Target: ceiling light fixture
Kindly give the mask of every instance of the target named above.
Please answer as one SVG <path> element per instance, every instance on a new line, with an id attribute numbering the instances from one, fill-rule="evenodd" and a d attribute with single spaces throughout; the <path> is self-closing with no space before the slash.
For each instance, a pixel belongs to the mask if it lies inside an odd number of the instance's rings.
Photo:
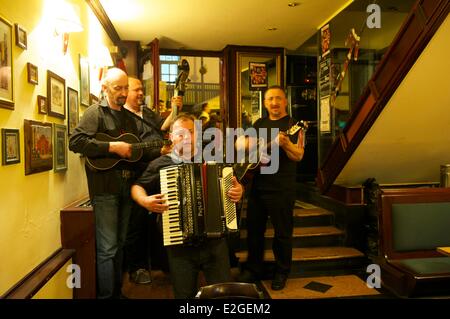
<path id="1" fill-rule="evenodd" d="M 275 27 L 271 27 L 271 28 L 266 29 L 269 31 L 274 31 L 279 30 Z"/>
<path id="2" fill-rule="evenodd" d="M 295 7 L 300 5 L 302 3 L 296 2 L 292 2 L 288 3 L 288 6 L 291 7 Z"/>

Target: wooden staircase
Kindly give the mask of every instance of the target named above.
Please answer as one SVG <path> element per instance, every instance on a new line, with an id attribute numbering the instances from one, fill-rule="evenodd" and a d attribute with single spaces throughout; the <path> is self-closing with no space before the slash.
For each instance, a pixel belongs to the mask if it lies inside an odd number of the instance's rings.
<path id="1" fill-rule="evenodd" d="M 321 274 L 328 274 L 333 275 L 347 273 L 351 273 L 355 270 L 360 270 L 362 266 L 366 264 L 367 260 L 364 254 L 355 248 L 343 246 L 345 232 L 334 226 L 334 215 L 332 212 L 305 202 L 296 201 L 296 206 L 294 210 L 293 255 L 293 261 L 290 278 L 316 275 Z M 264 259 L 267 279 L 270 279 L 273 272 L 274 263 L 275 259 L 271 248 L 274 234 L 274 231 L 269 220 L 265 236 L 265 250 Z M 247 233 L 246 228 L 245 209 L 243 209 L 243 215 L 241 219 L 240 244 L 240 249 L 236 254 L 241 264 L 245 263 L 247 258 L 247 250 L 246 241 Z"/>

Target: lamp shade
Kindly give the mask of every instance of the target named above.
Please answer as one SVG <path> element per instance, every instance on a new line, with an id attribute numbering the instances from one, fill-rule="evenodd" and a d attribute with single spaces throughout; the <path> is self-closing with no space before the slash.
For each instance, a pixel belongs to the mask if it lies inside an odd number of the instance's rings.
<path id="1" fill-rule="evenodd" d="M 59 5 L 62 7 L 58 9 L 55 19 L 55 30 L 59 33 L 64 33 L 79 32 L 83 31 L 82 25 L 73 5 L 63 2 L 62 1 Z"/>

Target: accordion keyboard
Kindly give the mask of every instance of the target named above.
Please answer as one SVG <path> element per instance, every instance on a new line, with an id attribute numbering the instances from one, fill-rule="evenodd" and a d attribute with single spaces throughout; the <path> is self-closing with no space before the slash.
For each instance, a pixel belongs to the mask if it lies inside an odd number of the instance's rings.
<path id="1" fill-rule="evenodd" d="M 236 207 L 235 203 L 231 201 L 229 197 L 226 194 L 232 186 L 233 171 L 232 167 L 224 167 L 222 171 L 222 201 L 224 210 L 226 226 L 229 230 L 237 230 L 238 228 L 236 214 Z"/>
<path id="2" fill-rule="evenodd" d="M 166 198 L 169 209 L 162 214 L 163 231 L 164 237 L 163 235 L 164 246 L 183 244 L 183 233 L 180 224 L 180 216 L 179 211 L 180 201 L 177 189 L 179 174 L 178 167 L 172 167 L 160 171 L 161 181 L 161 193 L 166 194 Z"/>

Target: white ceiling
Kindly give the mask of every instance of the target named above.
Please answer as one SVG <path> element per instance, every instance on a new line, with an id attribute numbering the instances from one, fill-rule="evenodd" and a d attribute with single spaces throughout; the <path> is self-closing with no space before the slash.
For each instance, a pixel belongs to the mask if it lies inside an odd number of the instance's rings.
<path id="1" fill-rule="evenodd" d="M 155 38 L 160 39 L 160 48 L 202 50 L 222 50 L 227 44 L 280 47 L 290 50 L 295 50 L 312 35 L 316 32 L 317 28 L 330 19 L 334 14 L 353 1 L 345 0 L 246 0 L 129 0 L 125 1 L 113 0 L 99 0 L 122 40 L 140 41 L 142 45 L 146 45 Z M 288 7 L 289 2 L 296 2 L 301 4 L 295 7 Z M 277 28 L 277 31 L 268 31 L 269 28 Z"/>

